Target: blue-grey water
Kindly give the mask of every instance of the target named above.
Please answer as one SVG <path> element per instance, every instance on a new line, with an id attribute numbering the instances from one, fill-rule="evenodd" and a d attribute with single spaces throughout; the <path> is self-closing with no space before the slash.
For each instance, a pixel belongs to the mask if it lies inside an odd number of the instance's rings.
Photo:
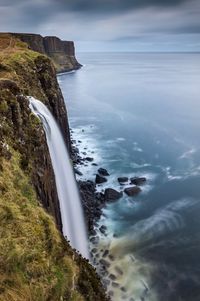
<path id="1" fill-rule="evenodd" d="M 78 145 L 83 156 L 92 156 L 98 165 L 106 168 L 111 173 L 107 183 L 97 188 L 101 190 L 110 187 L 118 189 L 124 189 L 117 183 L 117 176 L 143 176 L 147 177 L 147 182 L 142 188 L 142 192 L 136 197 L 132 198 L 125 196 L 118 201 L 107 206 L 99 223 L 107 226 L 107 237 L 100 236 L 99 248 L 107 247 L 116 259 L 109 269 L 109 273 L 115 274 L 120 287 L 112 284 L 108 285 L 108 290 L 114 301 L 129 300 L 200 301 L 200 137 L 200 54 L 152 54 L 116 53 L 86 53 L 79 55 L 79 61 L 85 66 L 80 70 L 76 72 L 59 76 L 59 81 L 65 97 L 70 123 L 74 133 L 74 138 L 81 141 Z M 84 174 L 83 178 L 94 180 L 98 167 L 88 164 L 81 168 Z M 123 271 L 123 275 L 119 273 L 116 264 Z"/>

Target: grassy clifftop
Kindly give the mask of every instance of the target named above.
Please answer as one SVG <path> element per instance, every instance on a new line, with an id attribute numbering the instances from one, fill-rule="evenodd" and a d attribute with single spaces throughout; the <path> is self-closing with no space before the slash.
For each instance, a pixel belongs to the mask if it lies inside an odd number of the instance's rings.
<path id="1" fill-rule="evenodd" d="M 8 36 L 0 37 L 0 301 L 41 301 L 45 300 L 54 301 L 65 300 L 72 301 L 91 301 L 96 300 L 102 301 L 107 300 L 99 280 L 94 270 L 89 263 L 76 253 L 62 237 L 59 230 L 59 207 L 55 185 L 55 181 L 49 156 L 44 133 L 41 125 L 29 110 L 28 101 L 25 95 L 31 95 L 40 99 L 48 106 L 62 126 L 66 125 L 67 132 L 66 116 L 61 93 L 57 83 L 55 71 L 50 60 L 38 53 L 29 50 L 25 44 Z"/>

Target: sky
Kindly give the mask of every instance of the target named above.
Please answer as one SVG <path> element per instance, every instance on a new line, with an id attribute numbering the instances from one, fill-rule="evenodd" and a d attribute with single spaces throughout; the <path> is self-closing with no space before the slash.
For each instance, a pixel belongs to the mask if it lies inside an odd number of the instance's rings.
<path id="1" fill-rule="evenodd" d="M 162 51 L 200 51 L 200 0 L 0 0 L 0 28 L 2 32 L 17 32 L 38 33 L 42 35 L 55 35 L 65 40 L 71 40 L 75 41 L 77 51 L 133 51 L 137 52 Z"/>

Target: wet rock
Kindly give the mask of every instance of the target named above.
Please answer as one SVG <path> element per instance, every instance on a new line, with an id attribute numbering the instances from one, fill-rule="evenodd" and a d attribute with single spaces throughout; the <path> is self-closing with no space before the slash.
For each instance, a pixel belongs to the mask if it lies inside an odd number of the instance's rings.
<path id="1" fill-rule="evenodd" d="M 114 296 L 114 292 L 113 291 L 109 291 L 108 294 L 111 298 L 112 297 Z"/>
<path id="2" fill-rule="evenodd" d="M 85 160 L 89 162 L 92 162 L 94 159 L 91 157 L 86 157 Z"/>
<path id="3" fill-rule="evenodd" d="M 115 261 L 113 260 L 115 259 L 113 255 L 109 254 L 108 257 L 111 261 Z"/>
<path id="4" fill-rule="evenodd" d="M 105 177 L 101 176 L 98 174 L 97 173 L 96 178 L 95 180 L 96 184 L 101 184 L 108 181 L 107 180 Z"/>
<path id="5" fill-rule="evenodd" d="M 129 187 L 124 189 L 124 192 L 129 196 L 134 196 L 140 193 L 141 191 L 141 189 L 139 187 L 135 186 L 133 187 Z"/>
<path id="6" fill-rule="evenodd" d="M 116 265 L 115 270 L 119 275 L 123 275 L 123 271 L 117 266 Z"/>
<path id="7" fill-rule="evenodd" d="M 109 251 L 107 250 L 105 250 L 102 256 L 103 257 L 107 257 L 109 253 Z"/>
<path id="8" fill-rule="evenodd" d="M 123 192 L 119 192 L 114 189 L 110 188 L 106 188 L 108 189 L 105 189 L 105 195 L 104 193 L 105 201 L 114 201 L 119 199 L 123 196 Z"/>
<path id="9" fill-rule="evenodd" d="M 124 292 L 126 292 L 127 291 L 125 287 L 121 287 L 120 290 Z"/>
<path id="10" fill-rule="evenodd" d="M 98 248 L 94 248 L 90 251 L 95 254 L 96 254 L 98 250 L 96 249 Z"/>
<path id="11" fill-rule="evenodd" d="M 105 234 L 105 233 L 107 229 L 107 227 L 103 225 L 99 228 L 99 229 L 101 233 Z"/>
<path id="12" fill-rule="evenodd" d="M 124 183 L 128 182 L 128 177 L 120 177 L 119 176 L 118 181 L 120 184 L 124 184 Z"/>
<path id="13" fill-rule="evenodd" d="M 120 286 L 119 285 L 117 282 L 112 282 L 112 286 L 116 288 Z"/>
<path id="14" fill-rule="evenodd" d="M 99 168 L 98 171 L 98 173 L 102 176 L 109 176 L 109 174 L 107 170 L 103 168 Z"/>
<path id="15" fill-rule="evenodd" d="M 90 240 L 93 244 L 98 244 L 99 240 L 99 237 L 95 236 L 97 237 L 91 237 Z"/>
<path id="16" fill-rule="evenodd" d="M 104 259 L 101 259 L 100 262 L 101 265 L 107 268 L 111 267 L 110 266 L 110 263 Z"/>
<path id="17" fill-rule="evenodd" d="M 130 177 L 131 184 L 138 185 L 143 185 L 146 181 L 147 179 L 144 177 L 132 177 L 131 179 Z"/>
<path id="18" fill-rule="evenodd" d="M 92 163 L 93 166 L 98 166 L 98 164 L 96 163 Z"/>
<path id="19" fill-rule="evenodd" d="M 109 286 L 110 282 L 111 281 L 107 279 L 103 279 L 103 281 L 102 281 L 104 286 L 107 286 L 105 287 Z"/>
<path id="20" fill-rule="evenodd" d="M 75 175 L 76 174 L 80 176 L 84 175 L 78 170 L 79 169 L 74 168 Z"/>
<path id="21" fill-rule="evenodd" d="M 116 280 L 117 277 L 113 274 L 110 274 L 109 277 L 111 280 Z"/>
<path id="22" fill-rule="evenodd" d="M 91 235 L 96 236 L 97 234 L 95 230 L 93 229 L 90 233 Z"/>

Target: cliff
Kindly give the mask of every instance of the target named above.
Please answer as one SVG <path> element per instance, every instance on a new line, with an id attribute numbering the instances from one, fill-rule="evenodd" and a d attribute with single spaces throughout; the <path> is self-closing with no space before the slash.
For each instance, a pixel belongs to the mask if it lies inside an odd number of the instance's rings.
<path id="1" fill-rule="evenodd" d="M 70 145 L 69 130 L 66 111 L 62 95 L 57 82 L 55 69 L 50 59 L 40 53 L 29 50 L 26 44 L 12 36 L 0 34 L 0 220 L 1 224 L 0 239 L 0 300 L 5 301 L 49 300 L 53 301 L 64 300 L 72 301 L 91 300 L 103 301 L 107 300 L 97 275 L 89 263 L 76 253 L 63 238 L 55 225 L 61 228 L 59 205 L 54 176 L 50 158 L 43 129 L 37 118 L 31 113 L 26 95 L 34 96 L 45 103 L 58 121 L 69 149 Z"/>
<path id="2" fill-rule="evenodd" d="M 28 44 L 29 48 L 33 50 L 41 53 L 46 55 L 50 57 L 54 63 L 57 72 L 65 72 L 78 69 L 82 66 L 77 60 L 75 56 L 75 51 L 74 42 L 72 41 L 63 41 L 61 40 L 57 37 L 52 36 L 42 37 L 41 35 L 35 34 L 12 33 L 10 33 L 11 36 L 16 37 L 22 41 Z"/>

